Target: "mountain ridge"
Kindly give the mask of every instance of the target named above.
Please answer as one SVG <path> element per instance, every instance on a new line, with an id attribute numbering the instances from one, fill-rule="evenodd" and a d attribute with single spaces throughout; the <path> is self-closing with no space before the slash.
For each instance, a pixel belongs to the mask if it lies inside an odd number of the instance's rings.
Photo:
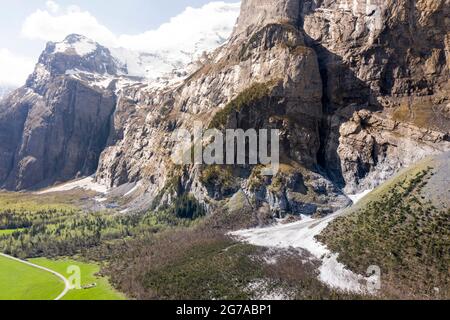
<path id="1" fill-rule="evenodd" d="M 230 177 L 220 166 L 214 174 L 229 178 L 230 191 L 236 192 L 241 188 L 258 206 L 267 204 L 273 214 L 329 212 L 344 206 L 349 201 L 342 192 L 359 192 L 378 184 L 401 168 L 418 160 L 427 153 L 438 153 L 448 149 L 448 121 L 434 122 L 432 118 L 446 119 L 448 72 L 444 67 L 449 61 L 445 59 L 446 37 L 437 33 L 415 40 L 404 29 L 405 16 L 410 14 L 411 28 L 441 30 L 446 26 L 440 18 L 447 8 L 443 4 L 428 6 L 425 0 L 408 12 L 409 2 L 378 2 L 368 5 L 363 1 L 357 1 L 358 6 L 349 6 L 350 2 L 342 0 L 335 3 L 292 0 L 275 2 L 246 0 L 242 4 L 241 15 L 229 40 L 209 55 L 205 55 L 188 70 L 175 75 L 174 81 L 167 79 L 160 84 L 150 86 L 135 79 L 121 85 L 119 80 L 108 77 L 126 71 L 109 52 L 97 46 L 98 55 L 80 57 L 88 60 L 89 68 L 80 64 L 79 55 L 55 54 L 64 57 L 63 62 L 55 61 L 57 67 L 69 62 L 62 77 L 88 86 L 90 91 L 113 97 L 103 127 L 102 142 L 93 154 L 98 166 L 94 169 L 72 173 L 72 177 L 95 173 L 97 181 L 112 189 L 124 186 L 131 209 L 146 210 L 156 198 L 168 203 L 180 193 L 193 193 L 210 211 L 226 196 L 214 185 L 203 184 L 209 171 L 201 167 L 189 167 L 177 171 L 168 160 L 173 144 L 169 138 L 173 128 L 190 129 L 195 119 L 211 122 L 216 113 L 240 94 L 249 93 L 255 83 L 265 84 L 273 80 L 276 84 L 268 96 L 244 106 L 245 112 L 237 114 L 237 125 L 232 118 L 224 118 L 224 128 L 246 128 L 248 123 L 256 121 L 270 128 L 278 128 L 284 133 L 282 141 L 283 172 L 273 179 L 262 181 L 255 168 L 237 168 Z M 407 60 L 403 59 L 404 52 L 414 40 L 422 46 L 430 45 L 436 53 L 423 57 L 418 53 L 410 52 Z M 408 108 L 420 108 L 424 120 L 418 125 L 402 112 L 404 100 L 409 97 Z M 33 187 L 33 183 L 13 182 L 28 178 L 20 169 L 8 179 L 7 188 Z M 174 177 L 180 180 L 182 189 L 166 194 Z M 5 154 L 9 154 L 7 163 L 20 162 L 8 146 Z M 37 68 L 29 86 L 37 85 L 42 72 Z M 297 181 L 293 185 L 304 184 L 307 188 L 287 187 L 290 181 Z M 402 39 L 397 47 L 391 48 L 392 38 Z M 356 29 L 349 28 L 349 24 L 336 21 L 353 21 Z M 69 174 L 63 179 L 51 179 L 52 183 L 69 179 Z M 281 181 L 281 188 L 272 188 L 276 181 Z M 53 53 L 55 45 L 50 44 L 47 49 Z M 438 101 L 438 108 L 430 108 L 434 101 Z M 412 69 L 410 76 L 401 70 Z M 49 84 L 47 80 L 42 82 L 45 90 Z M 410 146 L 408 153 L 401 146 Z M 32 162 L 23 160 L 26 167 Z M 382 59 L 392 62 L 380 64 Z M 127 193 L 138 182 L 138 187 Z M 264 107 L 258 111 L 258 104 Z"/>

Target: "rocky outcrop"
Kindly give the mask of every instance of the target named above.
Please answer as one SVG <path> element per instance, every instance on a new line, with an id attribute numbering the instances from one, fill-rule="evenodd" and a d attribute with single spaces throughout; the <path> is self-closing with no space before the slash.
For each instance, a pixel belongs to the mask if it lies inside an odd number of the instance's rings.
<path id="1" fill-rule="evenodd" d="M 417 127 L 411 124 L 395 121 L 386 117 L 381 113 L 373 113 L 366 110 L 362 110 L 355 113 L 350 120 L 341 126 L 340 133 L 340 143 L 338 151 L 346 184 L 346 192 L 355 193 L 361 190 L 373 189 L 389 178 L 401 169 L 408 167 L 428 156 L 450 150 L 450 142 L 446 141 L 449 137 L 445 133 Z"/>
<path id="2" fill-rule="evenodd" d="M 381 111 L 393 121 L 409 123 L 417 127 L 415 131 L 426 130 L 434 130 L 445 134 L 449 132 L 450 124 L 446 109 L 448 104 L 449 74 L 448 36 L 449 24 L 448 16 L 450 9 L 449 2 L 445 0 L 435 1 L 431 0 L 415 1 L 410 0 L 366 1 L 359 0 L 313 1 L 301 1 L 301 18 L 300 23 L 307 35 L 307 43 L 313 47 L 318 54 L 322 77 L 324 82 L 324 120 L 320 161 L 334 180 L 343 186 L 347 183 L 356 186 L 363 176 L 369 180 L 371 175 L 376 174 L 371 170 L 384 170 L 380 167 L 365 171 L 355 171 L 352 164 L 346 163 L 347 157 L 342 158 L 337 152 L 339 144 L 341 149 L 352 149 L 355 153 L 352 157 L 363 158 L 366 150 L 359 150 L 351 145 L 345 147 L 346 139 L 341 139 L 340 126 L 352 119 L 355 111 L 365 109 L 373 111 Z M 415 153 L 414 144 L 409 144 L 410 137 L 404 135 L 405 141 L 411 148 L 408 153 Z M 402 150 L 392 147 L 386 152 L 402 153 Z M 384 154 L 375 154 L 371 161 L 375 163 L 377 158 L 383 158 Z M 388 170 L 380 175 L 388 176 L 392 170 Z M 399 146 L 402 139 L 401 134 L 397 139 Z M 446 146 L 439 146 L 437 150 L 442 150 Z M 419 147 L 416 154 L 422 154 Z M 363 183 L 359 189 L 367 187 Z M 377 128 L 381 130 L 390 130 L 385 128 Z M 401 160 L 398 165 L 404 164 Z"/>
<path id="3" fill-rule="evenodd" d="M 263 0 L 243 0 L 241 7 L 241 12 L 236 25 L 233 36 L 235 37 L 239 37 L 244 41 L 263 26 L 275 23 L 282 23 L 296 26 L 300 17 L 299 12 L 300 8 L 300 4 L 299 0 L 287 0 L 283 1 Z"/>
<path id="4" fill-rule="evenodd" d="M 442 88 L 448 80 L 448 47 L 447 32 L 449 25 L 447 17 L 450 11 L 448 0 L 426 0 L 418 1 L 406 0 L 396 1 L 392 0 L 384 1 L 377 0 L 365 1 L 361 0 L 315 1 L 303 1 L 301 23 L 312 45 L 316 46 L 322 60 L 324 71 L 328 76 L 326 84 L 329 91 L 330 106 L 335 108 L 341 105 L 347 94 L 352 93 L 351 87 L 363 83 L 366 89 L 360 96 L 369 94 L 376 98 L 380 96 L 390 96 L 394 97 L 414 95 L 418 96 L 431 95 Z M 348 69 L 358 81 L 350 78 L 343 78 L 339 68 Z M 341 95 L 335 94 L 341 90 Z"/>
<path id="5" fill-rule="evenodd" d="M 124 137 L 106 149 L 102 156 L 97 174 L 97 180 L 114 188 L 125 183 L 141 181 L 140 188 L 135 193 L 145 193 L 147 197 L 160 200 L 171 198 L 166 195 L 175 174 L 181 179 L 183 192 L 193 192 L 200 200 L 209 205 L 242 188 L 255 204 L 267 202 L 274 213 L 314 213 L 319 208 L 336 208 L 348 203 L 348 199 L 318 171 L 317 156 L 320 146 L 320 127 L 322 116 L 322 84 L 316 52 L 306 46 L 304 33 L 291 21 L 286 19 L 284 12 L 297 19 L 299 15 L 291 12 L 294 3 L 273 10 L 271 1 L 262 2 L 248 1 L 243 3 L 243 12 L 233 35 L 228 43 L 209 56 L 202 66 L 184 82 L 173 88 L 129 90 L 119 104 L 126 104 L 128 110 L 133 109 L 133 118 L 125 123 Z M 181 128 L 192 129 L 193 121 L 203 121 L 205 128 L 213 124 L 221 129 L 279 129 L 281 133 L 281 153 L 284 169 L 278 176 L 265 180 L 258 176 L 258 168 L 247 167 L 234 169 L 230 175 L 226 169 L 220 168 L 212 174 L 213 179 L 209 179 L 210 170 L 202 167 L 185 168 L 183 172 L 176 171 L 169 157 L 176 147 L 171 140 L 172 130 Z M 300 191 L 279 182 L 292 179 L 297 176 L 304 180 L 305 187 Z M 238 112 L 230 107 L 236 99 L 247 101 Z M 266 89 L 263 95 L 253 94 L 262 87 Z M 222 117 L 218 116 L 224 108 L 231 112 Z M 262 180 L 254 190 L 253 180 Z M 281 20 L 275 12 L 283 12 Z M 246 96 L 255 98 L 245 100 Z"/>
<path id="6" fill-rule="evenodd" d="M 74 34 L 68 36 L 63 42 L 59 43 L 49 42 L 41 55 L 34 71 L 27 81 L 26 86 L 32 89 L 41 95 L 45 95 L 45 90 L 54 79 L 61 76 L 69 76 L 76 73 L 85 72 L 98 75 L 115 75 L 128 72 L 125 66 L 121 66 L 119 62 L 113 57 L 108 49 L 83 36 Z"/>

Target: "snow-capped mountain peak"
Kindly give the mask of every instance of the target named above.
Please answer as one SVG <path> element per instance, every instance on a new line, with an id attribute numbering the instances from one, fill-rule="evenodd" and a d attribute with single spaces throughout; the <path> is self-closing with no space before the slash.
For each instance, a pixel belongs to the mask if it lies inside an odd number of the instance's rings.
<path id="1" fill-rule="evenodd" d="M 114 77 L 128 74 L 128 72 L 124 65 L 114 58 L 109 49 L 84 36 L 76 34 L 68 35 L 62 42 L 49 42 L 41 55 L 33 73 L 27 80 L 27 86 L 37 89 L 44 87 L 47 82 L 54 77 L 65 76 L 72 76 L 81 79 L 79 75 L 88 75 L 88 77 L 82 77 L 88 82 L 97 82 L 105 77 Z"/>
<path id="2" fill-rule="evenodd" d="M 68 35 L 62 42 L 49 42 L 27 83 L 28 87 L 39 88 L 52 77 L 67 76 L 94 85 L 106 87 L 114 80 L 123 80 L 122 83 L 141 83 L 148 84 L 152 87 L 159 87 L 170 84 L 174 84 L 188 76 L 195 68 L 197 60 L 202 58 L 204 54 L 210 52 L 224 44 L 233 31 L 234 23 L 239 12 L 239 4 L 213 3 L 202 9 L 188 9 L 181 15 L 162 25 L 159 29 L 147 32 L 139 36 L 124 36 L 117 39 L 116 43 L 107 47 L 83 35 L 77 34 Z M 197 24 L 187 31 L 184 26 L 187 18 L 189 21 L 197 19 L 205 11 L 224 12 L 217 21 L 205 21 L 199 20 Z"/>
<path id="3" fill-rule="evenodd" d="M 84 36 L 76 34 L 68 35 L 65 40 L 59 43 L 55 44 L 53 53 L 75 54 L 81 56 L 85 56 L 94 52 L 98 49 L 99 45 L 92 40 Z"/>

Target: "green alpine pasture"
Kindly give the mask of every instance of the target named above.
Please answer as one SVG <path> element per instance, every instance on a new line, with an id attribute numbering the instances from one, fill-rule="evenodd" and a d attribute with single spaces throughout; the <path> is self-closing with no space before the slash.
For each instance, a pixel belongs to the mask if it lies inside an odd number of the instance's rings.
<path id="1" fill-rule="evenodd" d="M 59 296 L 64 289 L 64 283 L 54 275 L 50 273 L 2 256 L 0 256 L 0 300 L 52 300 Z"/>
<path id="2" fill-rule="evenodd" d="M 53 300 L 63 292 L 64 288 L 64 283 L 57 277 L 50 273 L 5 257 L 0 256 L 0 300 Z M 69 259 L 59 260 L 52 260 L 44 258 L 29 259 L 28 262 L 56 271 L 70 280 L 71 275 L 67 272 L 69 266 L 76 266 L 80 268 L 81 284 L 82 289 L 72 289 L 64 296 L 62 300 L 123 300 L 125 297 L 113 289 L 106 278 L 97 275 L 100 269 L 98 265 L 90 263 L 84 263 Z"/>
<path id="3" fill-rule="evenodd" d="M 122 294 L 113 289 L 107 278 L 98 275 L 100 268 L 97 264 L 80 262 L 71 259 L 55 260 L 51 260 L 44 258 L 29 259 L 29 261 L 37 265 L 42 266 L 57 272 L 69 279 L 71 275 L 67 271 L 70 266 L 79 266 L 81 273 L 81 287 L 88 287 L 94 284 L 96 285 L 89 289 L 72 289 L 64 296 L 62 300 L 124 300 L 125 298 Z"/>

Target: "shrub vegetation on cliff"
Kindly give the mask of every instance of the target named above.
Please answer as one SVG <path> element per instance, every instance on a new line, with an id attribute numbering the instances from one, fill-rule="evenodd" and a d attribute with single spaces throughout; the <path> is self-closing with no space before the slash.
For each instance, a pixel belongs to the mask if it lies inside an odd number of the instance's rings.
<path id="1" fill-rule="evenodd" d="M 238 95 L 235 99 L 231 100 L 223 109 L 216 113 L 211 122 L 209 128 L 224 129 L 227 124 L 229 120 L 231 115 L 235 112 L 239 113 L 245 108 L 253 105 L 265 97 L 269 96 L 273 88 L 278 81 L 275 80 L 264 83 L 256 83 L 251 86 Z"/>
<path id="2" fill-rule="evenodd" d="M 362 275 L 370 265 L 378 265 L 382 271 L 383 292 L 396 298 L 415 297 L 450 297 L 448 271 L 450 267 L 450 209 L 438 209 L 422 192 L 434 174 L 430 166 L 423 169 L 413 171 L 391 183 L 388 188 L 377 190 L 374 195 L 366 203 L 332 223 L 318 239 L 327 244 L 332 251 L 338 252 L 340 261 Z"/>

